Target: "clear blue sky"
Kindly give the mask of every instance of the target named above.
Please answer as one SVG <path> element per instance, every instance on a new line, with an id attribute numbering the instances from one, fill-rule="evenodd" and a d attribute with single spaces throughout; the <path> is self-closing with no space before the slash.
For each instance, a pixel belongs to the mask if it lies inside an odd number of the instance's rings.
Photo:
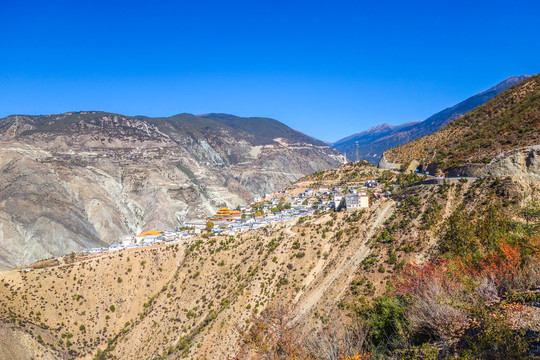
<path id="1" fill-rule="evenodd" d="M 74 110 L 103 110 L 130 115 L 167 116 L 182 112 L 197 113 L 222 112 L 240 115 L 273 117 L 292 127 L 322 139 L 333 141 L 382 122 L 394 124 L 423 119 L 501 81 L 511 75 L 540 72 L 540 1 L 421 1 L 278 1 L 274 0 L 228 1 L 117 1 L 113 0 L 27 1 L 0 0 L 0 115 L 57 113 Z"/>

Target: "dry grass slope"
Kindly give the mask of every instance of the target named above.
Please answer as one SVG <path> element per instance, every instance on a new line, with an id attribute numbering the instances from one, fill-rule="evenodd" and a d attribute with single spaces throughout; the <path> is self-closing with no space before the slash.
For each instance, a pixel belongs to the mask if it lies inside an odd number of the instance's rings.
<path id="1" fill-rule="evenodd" d="M 69 256 L 36 264 L 31 272 L 8 271 L 0 274 L 0 336 L 4 337 L 3 348 L 23 347 L 30 358 L 125 359 L 176 359 L 187 358 L 226 359 L 239 353 L 242 345 L 241 334 L 249 331 L 255 317 L 272 305 L 280 304 L 292 310 L 291 315 L 300 327 L 321 329 L 333 322 L 349 323 L 347 314 L 384 292 L 391 276 L 409 263 L 422 264 L 438 251 L 447 221 L 461 206 L 482 216 L 493 199 L 501 199 L 501 205 L 522 222 L 520 208 L 540 194 L 538 184 L 509 177 L 439 186 L 417 186 L 395 191 L 393 198 L 375 202 L 371 208 L 361 211 L 319 214 L 230 237 L 212 237 L 189 246 L 167 246 L 88 257 Z M 302 179 L 296 186 L 300 189 L 318 184 L 347 186 L 374 177 L 387 187 L 397 182 L 399 175 L 378 170 L 366 164 L 355 164 Z"/>

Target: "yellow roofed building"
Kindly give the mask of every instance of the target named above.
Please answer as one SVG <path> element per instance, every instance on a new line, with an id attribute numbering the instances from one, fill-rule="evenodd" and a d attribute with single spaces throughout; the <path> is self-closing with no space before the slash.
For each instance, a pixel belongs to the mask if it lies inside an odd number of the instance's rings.
<path id="1" fill-rule="evenodd" d="M 161 232 L 154 230 L 151 230 L 144 232 L 138 235 L 136 235 L 136 237 L 140 237 L 155 236 L 161 235 Z"/>
<path id="2" fill-rule="evenodd" d="M 231 210 L 226 207 L 222 207 L 214 216 L 216 218 L 230 218 L 232 215 Z"/>

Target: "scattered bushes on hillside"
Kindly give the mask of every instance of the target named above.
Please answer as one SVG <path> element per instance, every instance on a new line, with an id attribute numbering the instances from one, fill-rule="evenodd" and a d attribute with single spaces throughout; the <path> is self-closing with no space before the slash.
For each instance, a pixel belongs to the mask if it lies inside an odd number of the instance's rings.
<path id="1" fill-rule="evenodd" d="M 241 334 L 241 351 L 236 359 L 287 359 L 310 360 L 359 360 L 368 359 L 371 355 L 366 351 L 367 337 L 367 329 L 365 325 L 357 324 L 346 327 L 339 321 L 330 321 L 321 329 L 309 329 L 301 319 L 296 319 L 291 309 L 283 306 L 269 306 L 259 316 L 252 319 L 252 325 L 248 331 L 238 330 Z"/>
<path id="2" fill-rule="evenodd" d="M 302 359 L 302 349 L 303 337 L 299 329 L 299 324 L 291 324 L 292 319 L 289 309 L 282 307 L 269 307 L 262 312 L 259 317 L 254 317 L 252 321 L 253 324 L 247 332 L 239 330 L 242 336 L 242 350 L 240 358 L 279 359 Z"/>
<path id="3" fill-rule="evenodd" d="M 388 358 L 399 359 L 445 359 L 449 358 L 476 359 L 529 359 L 531 341 L 535 339 L 519 329 L 510 319 L 519 315 L 519 307 L 514 304 L 539 300 L 526 291 L 537 279 L 536 272 L 529 270 L 537 261 L 539 239 L 531 238 L 518 241 L 480 242 L 481 250 L 478 254 L 442 256 L 420 266 L 412 265 L 403 266 L 393 277 L 387 293 L 367 302 L 359 289 L 365 280 L 354 282 L 351 289 L 358 298 L 356 302 L 339 306 L 351 310 L 352 322 L 349 326 L 337 325 L 326 319 L 322 328 L 306 330 L 302 326 L 302 320 L 293 318 L 292 314 L 287 308 L 271 306 L 252 320 L 253 326 L 246 332 L 242 332 L 243 353 L 238 359 L 368 359 Z"/>
<path id="4" fill-rule="evenodd" d="M 504 241 L 500 241 L 481 258 L 470 256 L 456 256 L 452 259 L 440 258 L 429 262 L 422 266 L 409 266 L 393 279 L 393 291 L 385 296 L 410 302 L 406 310 L 407 332 L 402 341 L 417 346 L 436 342 L 446 355 L 452 352 L 468 358 L 497 359 L 528 359 L 528 339 L 519 332 L 512 329 L 508 320 L 509 314 L 507 304 L 514 302 L 508 294 L 524 291 L 536 279 L 531 279 L 527 259 L 522 256 L 522 250 L 519 244 L 512 245 Z"/>

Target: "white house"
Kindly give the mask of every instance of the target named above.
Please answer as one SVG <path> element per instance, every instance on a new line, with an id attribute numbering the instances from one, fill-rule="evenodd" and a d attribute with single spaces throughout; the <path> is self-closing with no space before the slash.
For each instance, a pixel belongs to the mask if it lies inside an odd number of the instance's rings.
<path id="1" fill-rule="evenodd" d="M 380 184 L 377 181 L 373 180 L 367 180 L 365 184 L 366 187 L 371 188 L 375 187 Z"/>
<path id="2" fill-rule="evenodd" d="M 190 221 L 185 221 L 184 226 L 188 227 L 192 227 L 196 229 L 204 229 L 206 226 L 206 222 L 203 220 L 188 220 Z"/>
<path id="3" fill-rule="evenodd" d="M 346 206 L 347 210 L 353 210 L 363 208 L 368 208 L 369 206 L 369 198 L 368 194 L 364 193 L 359 193 L 361 194 L 347 194 L 345 197 Z"/>
<path id="4" fill-rule="evenodd" d="M 135 243 L 135 237 L 131 235 L 127 235 L 129 236 L 124 236 L 121 241 L 121 243 L 124 247 L 125 246 L 131 245 Z"/>

